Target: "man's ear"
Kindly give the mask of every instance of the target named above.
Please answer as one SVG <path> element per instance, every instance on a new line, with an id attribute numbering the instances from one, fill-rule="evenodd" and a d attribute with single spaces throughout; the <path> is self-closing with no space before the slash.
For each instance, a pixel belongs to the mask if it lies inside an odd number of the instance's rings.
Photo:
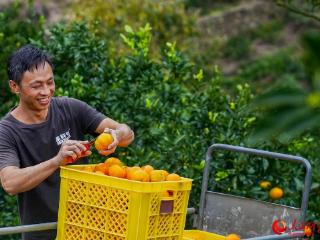
<path id="1" fill-rule="evenodd" d="M 9 80 L 9 85 L 11 92 L 16 94 L 19 95 L 20 91 L 20 89 L 17 83 L 12 80 Z"/>

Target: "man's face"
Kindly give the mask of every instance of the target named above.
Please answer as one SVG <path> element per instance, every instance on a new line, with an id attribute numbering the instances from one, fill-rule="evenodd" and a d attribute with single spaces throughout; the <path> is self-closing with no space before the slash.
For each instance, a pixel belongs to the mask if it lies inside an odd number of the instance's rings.
<path id="1" fill-rule="evenodd" d="M 24 73 L 21 81 L 17 88 L 19 92 L 20 102 L 26 106 L 30 109 L 34 111 L 40 111 L 48 109 L 52 97 L 53 97 L 55 90 L 55 84 L 53 76 L 53 72 L 51 66 L 47 63 L 43 64 L 45 65 L 40 64 L 36 70 L 35 68 L 32 72 L 28 71 Z"/>

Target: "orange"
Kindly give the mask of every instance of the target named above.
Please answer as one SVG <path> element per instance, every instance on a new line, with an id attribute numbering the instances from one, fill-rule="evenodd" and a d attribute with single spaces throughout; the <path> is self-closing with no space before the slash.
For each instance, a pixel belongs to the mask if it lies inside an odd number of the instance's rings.
<path id="1" fill-rule="evenodd" d="M 166 181 L 180 181 L 181 179 L 181 178 L 178 174 L 172 173 L 173 174 L 169 174 L 166 178 Z"/>
<path id="2" fill-rule="evenodd" d="M 169 174 L 166 170 L 162 170 L 160 171 L 164 171 L 163 172 L 166 178 Z"/>
<path id="3" fill-rule="evenodd" d="M 166 177 L 166 174 L 164 170 L 153 170 L 152 172 L 151 170 L 150 177 L 150 181 L 153 182 L 158 182 L 165 181 Z"/>
<path id="4" fill-rule="evenodd" d="M 107 159 L 106 159 L 104 163 L 109 167 L 113 165 L 118 165 L 122 166 L 123 164 L 120 159 L 119 159 L 115 157 L 111 157 Z"/>
<path id="5" fill-rule="evenodd" d="M 94 171 L 96 172 L 100 171 L 98 172 L 103 172 L 104 174 L 108 174 L 108 166 L 104 163 L 100 163 L 96 165 Z"/>
<path id="6" fill-rule="evenodd" d="M 133 180 L 133 173 L 138 170 L 142 170 L 141 169 L 139 166 L 136 166 L 132 167 L 127 167 L 126 169 L 126 173 L 127 179 L 132 180 Z"/>
<path id="7" fill-rule="evenodd" d="M 106 150 L 109 145 L 113 142 L 113 138 L 111 134 L 107 133 L 103 133 L 99 135 L 96 139 L 94 145 L 95 143 L 95 147 L 98 151 L 101 150 Z"/>
<path id="8" fill-rule="evenodd" d="M 231 233 L 233 234 L 229 234 L 226 238 L 226 240 L 240 240 L 240 238 L 237 234 Z"/>
<path id="9" fill-rule="evenodd" d="M 269 189 L 271 186 L 271 182 L 264 180 L 259 183 L 259 184 L 262 189 Z"/>
<path id="10" fill-rule="evenodd" d="M 95 166 L 85 166 L 81 169 L 84 171 L 90 172 L 94 172 L 94 170 Z"/>
<path id="11" fill-rule="evenodd" d="M 277 200 L 282 198 L 284 194 L 283 190 L 279 187 L 276 187 L 272 188 L 269 192 L 269 197 L 273 200 Z"/>
<path id="12" fill-rule="evenodd" d="M 125 178 L 126 176 L 126 170 L 121 166 L 115 164 L 115 165 L 110 166 L 109 171 L 109 176 L 111 176 L 121 178 Z"/>
<path id="13" fill-rule="evenodd" d="M 310 237 L 312 234 L 312 230 L 310 226 L 305 226 L 304 230 L 305 236 Z"/>
<path id="14" fill-rule="evenodd" d="M 161 191 L 161 196 L 164 197 L 169 197 L 170 195 L 168 191 L 163 191 L 162 193 Z"/>
<path id="15" fill-rule="evenodd" d="M 141 169 L 139 170 L 137 170 L 132 173 L 132 180 L 145 182 L 149 182 L 150 179 L 148 173 Z"/>
<path id="16" fill-rule="evenodd" d="M 150 165 L 146 165 L 142 167 L 143 170 L 149 174 L 150 174 L 153 169 L 154 171 L 154 168 Z"/>

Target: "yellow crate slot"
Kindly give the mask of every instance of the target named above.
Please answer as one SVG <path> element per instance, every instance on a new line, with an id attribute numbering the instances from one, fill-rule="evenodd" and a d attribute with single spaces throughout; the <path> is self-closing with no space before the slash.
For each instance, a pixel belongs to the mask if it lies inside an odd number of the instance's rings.
<path id="1" fill-rule="evenodd" d="M 180 181 L 147 183 L 122 179 L 81 171 L 81 165 L 74 165 L 72 166 L 61 167 L 61 181 L 57 240 L 64 240 L 155 240 L 182 240 L 188 202 L 190 192 L 192 183 L 191 179 L 184 178 Z M 170 190 L 170 196 L 163 196 L 163 192 Z"/>

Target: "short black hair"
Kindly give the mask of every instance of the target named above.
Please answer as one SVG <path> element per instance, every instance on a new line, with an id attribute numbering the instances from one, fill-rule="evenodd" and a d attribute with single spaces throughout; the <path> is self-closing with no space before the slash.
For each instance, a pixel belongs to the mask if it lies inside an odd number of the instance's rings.
<path id="1" fill-rule="evenodd" d="M 15 51 L 9 58 L 7 64 L 7 72 L 9 80 L 12 80 L 19 85 L 22 79 L 23 75 L 26 71 L 32 71 L 40 66 L 45 64 L 47 62 L 53 69 L 53 65 L 50 57 L 48 54 L 36 47 L 31 45 L 25 45 Z"/>

